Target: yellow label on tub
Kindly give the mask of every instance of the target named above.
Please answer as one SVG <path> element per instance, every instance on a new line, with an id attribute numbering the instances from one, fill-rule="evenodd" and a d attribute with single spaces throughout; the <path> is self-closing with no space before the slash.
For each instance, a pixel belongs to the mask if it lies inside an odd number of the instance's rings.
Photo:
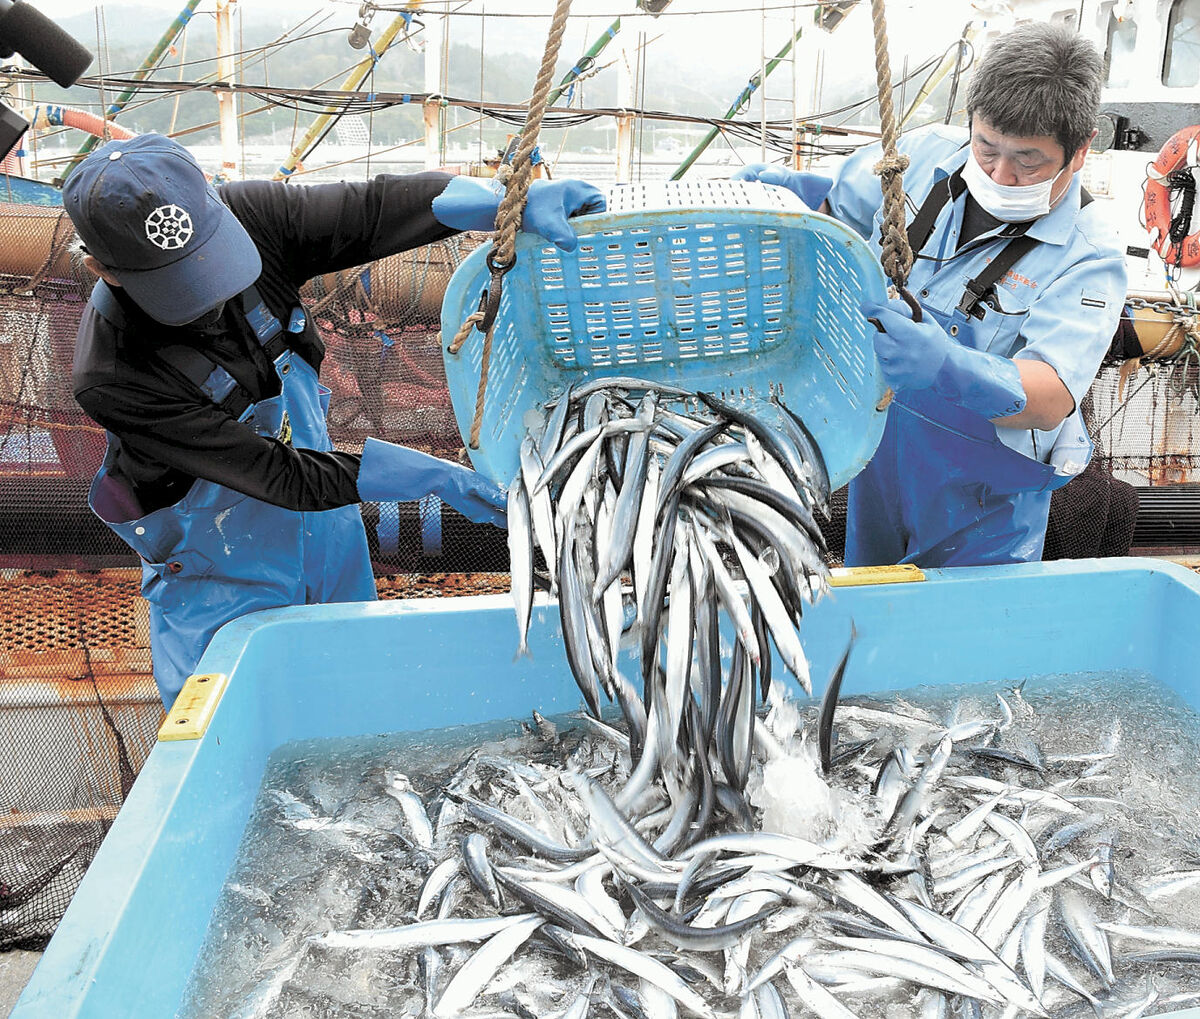
<path id="1" fill-rule="evenodd" d="M 925 580 L 925 575 L 920 568 L 912 564 L 901 565 L 854 567 L 848 568 L 844 567 L 831 569 L 829 582 L 832 587 L 839 587 L 916 582 Z"/>
<path id="2" fill-rule="evenodd" d="M 204 733 L 228 683 L 228 675 L 221 673 L 189 675 L 158 733 L 158 739 L 163 741 L 199 739 Z"/>

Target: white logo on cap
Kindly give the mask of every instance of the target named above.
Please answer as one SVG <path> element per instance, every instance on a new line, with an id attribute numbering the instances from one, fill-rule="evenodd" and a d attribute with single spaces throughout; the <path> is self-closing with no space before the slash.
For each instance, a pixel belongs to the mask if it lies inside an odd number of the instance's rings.
<path id="1" fill-rule="evenodd" d="M 191 217 L 186 211 L 173 204 L 158 207 L 145 219 L 145 232 L 148 239 L 154 244 L 164 250 L 172 250 L 184 247 L 194 233 Z"/>

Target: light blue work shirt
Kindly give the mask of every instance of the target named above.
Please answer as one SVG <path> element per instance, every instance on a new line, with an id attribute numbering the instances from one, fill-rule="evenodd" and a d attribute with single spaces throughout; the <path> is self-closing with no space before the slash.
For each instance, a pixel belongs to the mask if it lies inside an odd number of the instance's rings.
<path id="1" fill-rule="evenodd" d="M 1026 234 L 1042 242 L 1024 254 L 997 285 L 993 296 L 977 306 L 983 318 L 955 314 L 966 287 L 1003 250 L 1014 230 L 1006 223 L 981 234 L 956 251 L 967 195 L 945 203 L 921 252 L 915 252 L 908 287 L 926 311 L 960 342 L 1002 357 L 1038 359 L 1052 366 L 1074 399 L 1075 409 L 1060 426 L 1049 430 L 1004 428 L 981 422 L 1005 447 L 1053 470 L 1046 483 L 1032 483 L 1027 494 L 998 483 L 990 492 L 987 477 L 972 478 L 972 493 L 959 492 L 957 505 L 946 504 L 939 516 L 924 513 L 922 522 L 890 520 L 889 524 L 911 531 L 941 529 L 955 538 L 947 545 L 937 533 L 906 534 L 898 546 L 874 544 L 865 554 L 934 566 L 1023 560 L 1040 557 L 1050 490 L 1084 470 L 1093 448 L 1078 407 L 1093 380 L 1115 330 L 1126 293 L 1126 261 L 1096 202 L 1080 208 L 1080 180 L 1075 174 L 1066 193 L 1049 213 L 1033 222 Z M 940 125 L 903 135 L 898 148 L 911 159 L 902 181 L 910 199 L 909 222 L 932 189 L 966 164 L 968 130 Z M 828 197 L 831 214 L 860 233 L 879 252 L 883 212 L 879 178 L 872 170 L 882 155 L 878 144 L 859 149 L 840 167 Z M 906 478 L 892 470 L 878 497 L 886 504 L 888 486 L 908 486 L 904 501 L 939 498 L 936 478 Z M 977 555 L 971 553 L 971 504 L 977 504 L 979 520 L 1002 508 L 1006 522 L 980 544 L 988 550 Z M 954 478 L 962 465 L 947 463 L 945 476 Z M 923 495 L 910 489 L 918 483 L 926 487 Z M 970 446 L 963 445 L 961 455 L 971 456 Z"/>

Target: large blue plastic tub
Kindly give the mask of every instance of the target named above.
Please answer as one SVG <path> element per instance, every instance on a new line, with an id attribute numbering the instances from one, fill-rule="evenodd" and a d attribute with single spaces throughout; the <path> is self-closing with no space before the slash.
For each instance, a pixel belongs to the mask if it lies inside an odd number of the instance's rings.
<path id="1" fill-rule="evenodd" d="M 226 873 L 233 861 L 270 752 L 289 740 L 421 729 L 575 709 L 580 699 L 565 662 L 555 606 L 536 607 L 529 641 L 535 658 L 512 662 L 517 633 L 509 600 L 499 597 L 305 607 L 256 613 L 222 628 L 205 655 L 199 671 L 228 673 L 231 682 L 203 739 L 157 744 L 13 1014 L 18 1019 L 171 1017 L 179 1005 Z M 1144 559 L 931 571 L 924 582 L 841 588 L 807 616 L 804 635 L 816 678 L 829 675 L 854 620 L 859 637 L 845 693 L 945 682 L 996 682 L 1113 670 L 1139 670 L 1175 689 L 1192 708 L 1200 711 L 1200 580 L 1183 568 Z M 1200 1017 L 1197 1009 L 1175 1015 Z"/>

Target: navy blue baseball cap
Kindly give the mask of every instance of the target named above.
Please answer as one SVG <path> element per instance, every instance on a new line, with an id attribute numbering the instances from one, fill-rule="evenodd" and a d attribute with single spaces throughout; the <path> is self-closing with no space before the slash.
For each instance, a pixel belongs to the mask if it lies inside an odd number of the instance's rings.
<path id="1" fill-rule="evenodd" d="M 190 153 L 175 141 L 156 134 L 143 134 L 128 140 L 113 141 L 93 151 L 68 178 L 63 187 L 64 205 L 86 250 L 114 274 L 134 302 L 154 320 L 172 326 L 187 324 L 254 284 L 261 272 L 261 257 L 249 234 L 219 197 Z"/>

